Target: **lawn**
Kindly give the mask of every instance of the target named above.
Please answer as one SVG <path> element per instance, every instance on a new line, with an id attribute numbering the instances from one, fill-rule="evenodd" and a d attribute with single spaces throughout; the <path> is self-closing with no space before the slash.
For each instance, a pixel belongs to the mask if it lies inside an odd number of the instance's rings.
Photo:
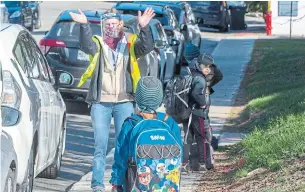
<path id="1" fill-rule="evenodd" d="M 244 117 L 250 118 L 250 121 L 245 124 L 241 127 L 242 131 L 249 133 L 249 136 L 239 145 L 243 148 L 242 155 L 246 160 L 246 164 L 238 173 L 244 175 L 250 171 L 262 167 L 272 170 L 277 170 L 281 168 L 287 160 L 304 156 L 305 146 L 305 49 L 305 40 L 257 40 L 255 46 L 252 59 L 248 67 L 247 73 L 245 76 L 245 92 L 249 102 L 243 112 Z"/>

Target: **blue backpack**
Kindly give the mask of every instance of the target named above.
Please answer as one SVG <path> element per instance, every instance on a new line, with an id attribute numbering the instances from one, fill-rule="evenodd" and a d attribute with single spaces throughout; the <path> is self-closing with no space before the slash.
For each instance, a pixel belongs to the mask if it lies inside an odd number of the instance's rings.
<path id="1" fill-rule="evenodd" d="M 168 116 L 163 113 L 157 113 L 157 119 L 144 119 L 137 115 L 135 115 L 127 119 L 132 123 L 133 128 L 130 133 L 129 152 L 129 164 L 126 179 L 126 191 L 133 192 L 140 192 L 145 191 L 149 192 L 158 191 L 162 192 L 165 191 L 179 191 L 181 171 L 182 151 L 182 145 L 181 136 L 177 137 L 166 122 Z"/>

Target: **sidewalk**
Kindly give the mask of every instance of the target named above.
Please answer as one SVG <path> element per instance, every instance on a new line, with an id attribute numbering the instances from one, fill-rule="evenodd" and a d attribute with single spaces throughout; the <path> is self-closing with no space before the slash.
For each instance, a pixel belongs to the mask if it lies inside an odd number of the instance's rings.
<path id="1" fill-rule="evenodd" d="M 214 57 L 217 65 L 223 73 L 224 76 L 222 81 L 214 87 L 215 92 L 212 96 L 212 105 L 210 109 L 210 114 L 211 124 L 215 136 L 219 137 L 219 145 L 221 146 L 233 144 L 240 141 L 245 136 L 242 134 L 230 133 L 221 131 L 226 119 L 231 111 L 231 106 L 234 100 L 236 91 L 237 92 L 244 74 L 245 67 L 250 61 L 254 43 L 256 38 L 248 40 L 237 38 L 239 39 L 225 39 L 220 41 L 212 54 Z M 188 175 L 182 175 L 181 186 L 181 191 L 184 192 L 195 190 L 200 182 L 202 174 L 193 173 Z M 91 172 L 86 175 L 78 182 L 73 185 L 70 191 L 73 192 L 89 192 L 92 172 Z M 111 172 L 111 167 L 113 160 L 114 149 L 107 155 L 106 166 L 105 179 L 106 191 L 110 191 L 111 187 L 109 183 Z M 164 108 L 160 108 L 160 111 L 164 111 Z"/>

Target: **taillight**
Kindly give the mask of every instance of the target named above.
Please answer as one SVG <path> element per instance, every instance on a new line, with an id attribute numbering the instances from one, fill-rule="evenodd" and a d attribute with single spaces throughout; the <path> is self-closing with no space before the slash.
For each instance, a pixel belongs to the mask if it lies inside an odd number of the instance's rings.
<path id="1" fill-rule="evenodd" d="M 13 108 L 15 109 L 19 109 L 21 100 L 22 92 L 20 87 L 13 76 L 12 75 L 9 71 L 4 70 L 3 73 L 3 84 L 2 101 L 2 105 L 8 106 Z"/>
<path id="2" fill-rule="evenodd" d="M 49 49 L 52 47 L 66 47 L 65 43 L 63 41 L 51 39 L 41 39 L 39 44 L 40 46 L 41 51 L 45 54 L 48 53 Z"/>

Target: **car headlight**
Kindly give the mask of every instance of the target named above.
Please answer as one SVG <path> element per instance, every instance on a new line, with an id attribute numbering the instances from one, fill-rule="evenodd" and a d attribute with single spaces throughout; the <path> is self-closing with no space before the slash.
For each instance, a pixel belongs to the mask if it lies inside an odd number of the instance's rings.
<path id="1" fill-rule="evenodd" d="M 14 18 L 19 17 L 21 16 L 21 12 L 19 11 L 15 11 L 10 17 L 10 18 Z"/>

